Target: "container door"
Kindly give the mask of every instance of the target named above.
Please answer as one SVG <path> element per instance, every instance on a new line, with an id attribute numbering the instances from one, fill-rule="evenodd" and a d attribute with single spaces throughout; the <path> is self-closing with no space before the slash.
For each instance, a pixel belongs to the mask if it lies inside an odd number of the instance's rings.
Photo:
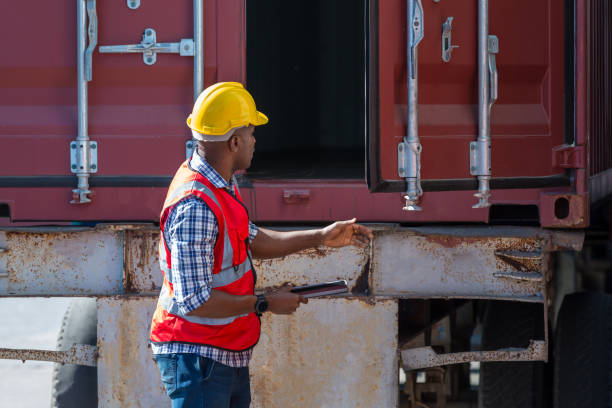
<path id="1" fill-rule="evenodd" d="M 412 26 L 422 38 L 415 48 L 416 66 L 416 131 L 421 146 L 419 174 L 421 187 L 425 195 L 429 191 L 474 190 L 479 189 L 478 166 L 490 167 L 490 184 L 492 189 L 543 187 L 569 183 L 562 170 L 553 163 L 553 148 L 564 143 L 564 1 L 531 1 L 525 0 L 488 2 L 488 17 L 487 58 L 486 62 L 490 111 L 490 159 L 474 157 L 474 147 L 479 135 L 479 1 L 417 0 L 386 0 L 371 2 L 370 25 L 368 167 L 368 183 L 372 192 L 407 192 L 407 166 L 397 148 L 408 137 L 409 113 L 407 108 L 408 80 L 411 76 L 407 27 L 408 15 L 407 4 L 418 3 L 413 11 Z M 474 196 L 473 205 L 480 201 Z"/>
<path id="2" fill-rule="evenodd" d="M 125 0 L 113 1 L 63 0 L 59 2 L 12 2 L 4 8 L 0 21 L 7 34 L 1 39 L 4 56 L 0 62 L 0 200 L 5 218 L 8 214 L 13 221 L 62 220 L 156 220 L 168 186 L 175 171 L 186 156 L 186 144 L 192 137 L 184 122 L 192 108 L 194 97 L 194 59 L 192 50 L 194 35 L 194 8 L 199 1 Z M 203 87 L 218 81 L 244 81 L 244 14 L 242 1 L 208 0 L 199 11 L 203 16 L 204 58 Z M 78 180 L 71 167 L 71 143 L 77 139 L 80 119 L 78 101 L 77 17 L 79 2 L 87 10 L 85 44 L 92 47 L 91 80 L 87 82 L 87 127 L 89 138 L 96 143 L 95 166 L 89 178 L 91 203 L 71 204 Z"/>

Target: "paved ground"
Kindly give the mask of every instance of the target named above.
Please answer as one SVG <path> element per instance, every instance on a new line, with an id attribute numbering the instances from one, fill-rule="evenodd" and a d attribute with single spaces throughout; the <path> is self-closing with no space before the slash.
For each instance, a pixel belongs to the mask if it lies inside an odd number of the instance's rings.
<path id="1" fill-rule="evenodd" d="M 7 348 L 30 348 L 55 350 L 56 341 L 64 312 L 70 300 L 69 298 L 1 298 L 0 303 L 0 321 L 2 325 L 0 332 L 0 347 Z M 49 407 L 51 391 L 51 376 L 53 368 L 53 363 L 28 361 L 24 363 L 13 360 L 0 360 L 0 407 L 36 408 Z"/>

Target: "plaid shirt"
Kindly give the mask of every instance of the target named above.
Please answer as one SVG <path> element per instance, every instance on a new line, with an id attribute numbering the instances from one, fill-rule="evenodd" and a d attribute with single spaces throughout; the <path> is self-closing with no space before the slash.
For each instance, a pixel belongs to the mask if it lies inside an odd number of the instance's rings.
<path id="1" fill-rule="evenodd" d="M 173 283 L 175 299 L 181 312 L 187 314 L 205 303 L 211 295 L 212 272 L 214 260 L 213 250 L 218 234 L 218 223 L 214 214 L 204 201 L 194 196 L 189 196 L 177 203 L 171 211 L 165 223 L 164 236 L 171 253 L 172 276 L 167 278 Z M 153 354 L 180 353 L 195 353 L 232 367 L 247 367 L 253 350 L 237 352 L 223 350 L 208 346 L 180 343 L 157 344 L 151 343 Z M 233 189 L 235 181 L 233 177 L 229 184 L 202 158 L 195 151 L 190 162 L 192 168 L 202 174 L 217 188 Z M 249 221 L 249 240 L 253 240 L 258 232 L 257 227 Z"/>

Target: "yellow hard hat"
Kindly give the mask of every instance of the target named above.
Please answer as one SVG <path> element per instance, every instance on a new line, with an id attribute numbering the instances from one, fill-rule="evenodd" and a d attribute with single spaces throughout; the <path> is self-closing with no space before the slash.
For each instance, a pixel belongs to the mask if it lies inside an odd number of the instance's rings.
<path id="1" fill-rule="evenodd" d="M 204 135 L 219 136 L 225 135 L 231 130 L 239 127 L 252 125 L 256 126 L 266 124 L 269 119 L 262 113 L 257 111 L 254 99 L 241 83 L 233 82 L 221 82 L 208 87 L 199 95 L 194 105 L 193 110 L 187 119 L 187 124 L 192 130 Z"/>

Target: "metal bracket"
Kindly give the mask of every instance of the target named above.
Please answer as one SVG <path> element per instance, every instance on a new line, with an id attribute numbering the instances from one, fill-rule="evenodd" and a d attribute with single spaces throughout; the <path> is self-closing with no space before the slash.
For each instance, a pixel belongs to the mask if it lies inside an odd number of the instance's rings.
<path id="1" fill-rule="evenodd" d="M 97 142 L 93 141 L 72 141 L 70 145 L 71 169 L 71 173 L 97 173 L 98 167 L 97 146 Z"/>
<path id="2" fill-rule="evenodd" d="M 480 140 L 476 141 L 470 142 L 470 173 L 472 176 L 487 175 L 491 175 L 491 166 L 489 160 L 487 160 L 490 156 L 491 143 L 490 140 Z"/>
<path id="3" fill-rule="evenodd" d="M 586 151 L 584 146 L 577 146 L 565 144 L 553 148 L 552 161 L 553 168 L 566 169 L 586 169 Z"/>
<path id="4" fill-rule="evenodd" d="M 128 8 L 134 10 L 139 8 L 140 6 L 140 0 L 126 0 Z"/>
<path id="5" fill-rule="evenodd" d="M 422 147 L 420 143 L 412 142 L 413 143 L 402 142 L 398 144 L 398 172 L 400 177 L 408 179 L 408 190 L 404 198 L 406 202 L 403 210 L 408 211 L 418 211 L 422 209 L 415 203 L 423 193 L 420 183 L 420 158 Z M 410 177 L 411 174 L 416 175 L 416 177 Z"/>
<path id="6" fill-rule="evenodd" d="M 71 142 L 70 146 L 71 172 L 80 176 L 85 174 L 88 178 L 91 173 L 97 173 L 98 169 L 97 142 L 88 140 L 80 140 L 76 140 Z M 88 185 L 83 186 L 79 182 L 79 188 L 72 190 L 73 196 L 72 204 L 81 204 L 91 202 L 91 198 L 89 196 L 90 192 Z"/>
<path id="7" fill-rule="evenodd" d="M 548 342 L 539 340 L 530 340 L 530 345 L 526 348 L 509 348 L 490 351 L 476 351 L 439 354 L 431 347 L 421 347 L 412 349 L 402 350 L 401 355 L 403 367 L 406 371 L 439 366 L 462 363 L 473 361 L 546 361 L 548 352 Z"/>
<path id="8" fill-rule="evenodd" d="M 182 39 L 177 43 L 157 43 L 156 36 L 156 31 L 152 28 L 146 28 L 143 34 L 142 40 L 140 44 L 105 46 L 99 46 L 99 53 L 143 53 L 143 60 L 146 65 L 153 65 L 156 61 L 157 53 L 177 53 L 183 56 L 194 56 L 194 43 L 193 39 Z"/>
<path id="9" fill-rule="evenodd" d="M 459 48 L 459 45 L 452 45 L 451 33 L 452 31 L 452 22 L 455 17 L 448 17 L 445 23 L 442 24 L 442 60 L 445 62 L 450 62 L 451 58 L 451 54 L 454 48 Z"/>

